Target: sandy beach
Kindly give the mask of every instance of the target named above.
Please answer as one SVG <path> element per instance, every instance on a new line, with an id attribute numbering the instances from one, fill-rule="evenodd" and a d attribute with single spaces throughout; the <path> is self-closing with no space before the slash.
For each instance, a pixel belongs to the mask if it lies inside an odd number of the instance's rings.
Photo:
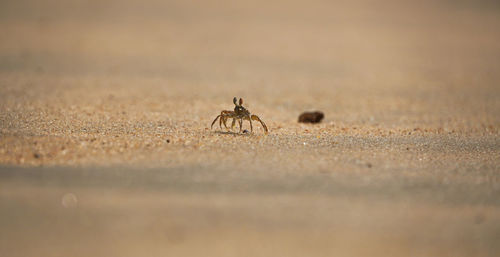
<path id="1" fill-rule="evenodd" d="M 234 2 L 230 1 L 107 1 L 96 2 L 6 1 L 0 9 L 0 205 L 0 256 L 495 256 L 500 250 L 500 39 L 500 6 L 493 1 L 425 1 L 417 3 L 410 1 L 271 1 Z M 209 125 L 222 110 L 233 110 L 232 97 L 243 98 L 243 106 L 262 119 L 270 130 L 266 135 L 259 123 L 253 121 L 253 132 L 245 133 Z M 326 115 L 320 124 L 305 124 L 296 122 L 301 112 L 320 110 Z M 242 129 L 251 130 L 247 120 Z"/>

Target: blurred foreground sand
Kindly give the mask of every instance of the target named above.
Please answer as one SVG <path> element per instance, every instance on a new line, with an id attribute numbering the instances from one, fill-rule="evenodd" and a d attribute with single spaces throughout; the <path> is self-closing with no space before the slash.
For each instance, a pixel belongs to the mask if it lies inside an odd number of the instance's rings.
<path id="1" fill-rule="evenodd" d="M 231 1 L 178 2 L 166 1 L 112 1 L 59 3 L 55 1 L 15 1 L 2 3 L 0 18 L 0 165 L 0 256 L 332 256 L 493 256 L 500 251 L 500 200 L 500 40 L 500 6 L 493 1 L 424 2 L 384 1 L 342 2 L 284 1 L 236 3 Z M 210 123 L 221 110 L 232 109 L 232 97 L 244 97 L 245 106 L 265 121 L 272 132 L 265 136 L 258 124 L 251 135 L 210 130 Z M 316 125 L 297 124 L 297 116 L 303 111 L 319 109 L 326 113 L 324 122 Z"/>

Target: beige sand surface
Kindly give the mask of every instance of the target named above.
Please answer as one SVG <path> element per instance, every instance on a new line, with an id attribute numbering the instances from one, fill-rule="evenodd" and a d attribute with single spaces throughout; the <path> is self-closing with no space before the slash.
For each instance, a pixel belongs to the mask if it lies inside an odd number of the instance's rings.
<path id="1" fill-rule="evenodd" d="M 0 10 L 0 205 L 0 256 L 495 256 L 500 250 L 500 33 L 500 6 L 493 1 L 381 1 L 247 1 L 124 1 L 43 1 L 4 1 Z M 255 122 L 253 133 L 227 132 L 209 124 L 223 110 L 232 110 L 232 97 L 242 97 L 247 108 L 266 122 L 271 132 L 266 135 Z M 327 117 L 316 126 L 296 123 L 300 112 L 320 109 Z"/>

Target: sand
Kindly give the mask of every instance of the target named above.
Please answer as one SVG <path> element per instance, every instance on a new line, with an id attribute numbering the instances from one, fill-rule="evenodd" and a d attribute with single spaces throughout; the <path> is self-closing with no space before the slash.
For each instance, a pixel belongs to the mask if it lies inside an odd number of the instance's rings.
<path id="1" fill-rule="evenodd" d="M 6 1 L 0 11 L 0 240 L 0 256 L 428 256 L 494 256 L 499 252 L 500 210 L 500 47 L 498 34 L 500 6 L 490 1 L 453 3 L 433 1 L 415 3 L 398 1 L 358 2 L 285 1 L 236 3 L 227 1 L 204 2 L 164 1 L 130 1 L 68 2 Z M 221 110 L 233 110 L 232 97 L 243 97 L 245 107 L 262 119 L 271 130 L 267 135 L 255 121 L 251 134 L 209 126 Z M 303 124 L 296 122 L 300 113 L 318 109 L 326 114 L 320 124 Z M 246 121 L 243 129 L 251 130 Z"/>

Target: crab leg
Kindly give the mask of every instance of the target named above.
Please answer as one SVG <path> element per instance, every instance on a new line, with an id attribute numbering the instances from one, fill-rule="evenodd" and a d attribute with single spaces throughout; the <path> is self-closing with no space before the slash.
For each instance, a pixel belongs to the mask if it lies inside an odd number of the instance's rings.
<path id="1" fill-rule="evenodd" d="M 234 113 L 235 112 L 231 111 L 223 110 L 225 111 L 221 111 L 219 123 L 220 128 L 222 131 L 222 124 L 224 125 L 226 129 L 228 129 L 227 124 L 228 117 L 229 118 L 234 118 Z"/>
<path id="2" fill-rule="evenodd" d="M 234 113 L 231 111 L 227 111 L 223 110 L 225 111 L 221 111 L 221 114 L 217 116 L 214 120 L 211 125 L 211 130 L 213 127 L 218 118 L 219 120 L 219 124 L 221 131 L 222 129 L 222 124 L 224 124 L 224 125 L 227 130 L 227 119 L 230 118 L 234 118 Z"/>
<path id="3" fill-rule="evenodd" d="M 260 122 L 263 127 L 265 132 L 268 133 L 268 129 L 265 123 L 256 115 L 251 115 L 251 119 L 255 120 Z"/>
<path id="4" fill-rule="evenodd" d="M 251 130 L 251 132 L 253 132 L 253 128 L 251 119 L 250 115 L 247 115 L 246 119 L 248 119 L 250 124 Z"/>
<path id="5" fill-rule="evenodd" d="M 231 126 L 231 132 L 233 130 L 236 122 L 236 118 L 233 118 L 233 120 Z"/>
<path id="6" fill-rule="evenodd" d="M 230 117 L 231 119 L 231 115 L 227 114 L 227 116 L 224 116 L 224 118 L 223 123 L 227 131 L 228 130 L 229 132 L 229 129 L 227 125 L 227 121 Z"/>
<path id="7" fill-rule="evenodd" d="M 221 127 L 222 123 L 224 125 L 226 129 L 228 129 L 227 124 L 227 122 L 226 124 L 229 114 L 225 113 L 224 113 L 222 115 L 221 113 L 220 126 L 221 131 L 222 129 L 222 125 Z"/>
<path id="8" fill-rule="evenodd" d="M 217 120 L 218 119 L 222 116 L 220 115 L 218 115 L 214 120 L 211 125 L 211 130 L 213 127 L 213 126 Z"/>

